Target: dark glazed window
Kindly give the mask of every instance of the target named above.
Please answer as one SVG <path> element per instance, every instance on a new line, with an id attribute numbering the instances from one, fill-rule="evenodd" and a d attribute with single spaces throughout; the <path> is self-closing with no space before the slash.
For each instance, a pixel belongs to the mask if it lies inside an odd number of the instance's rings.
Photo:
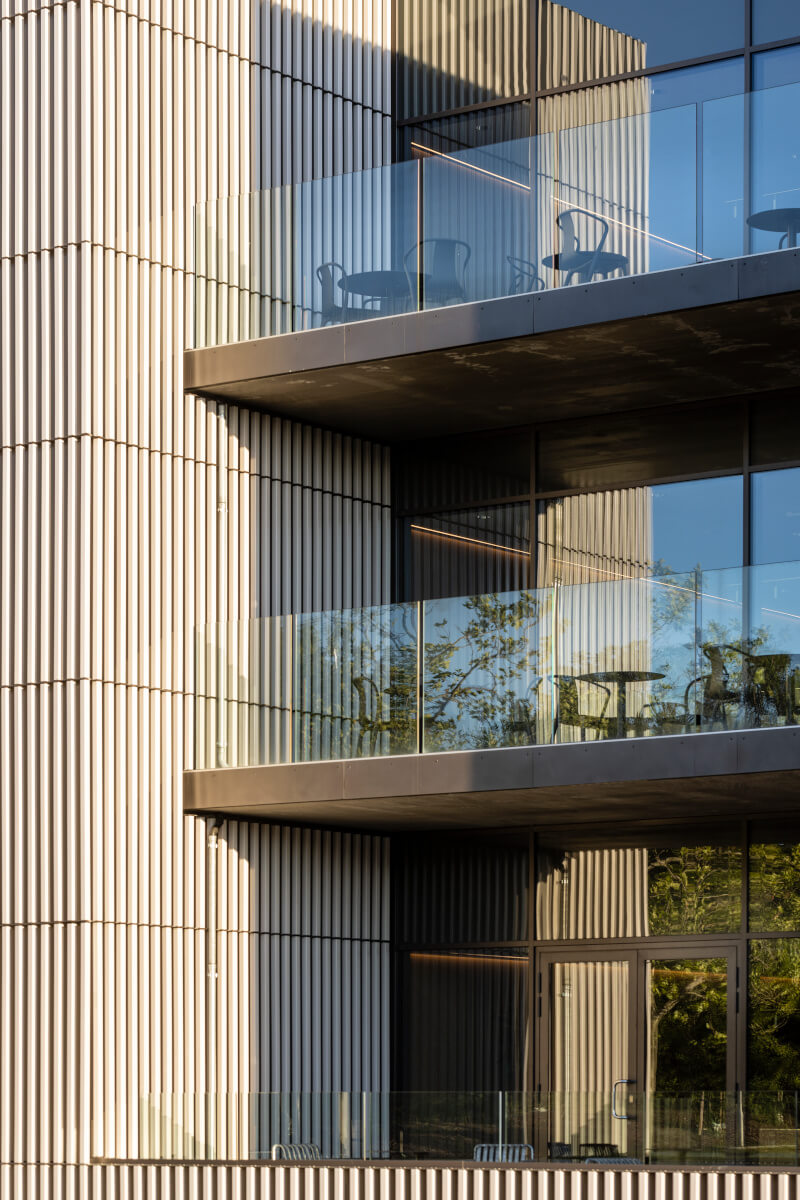
<path id="1" fill-rule="evenodd" d="M 754 43 L 768 43 L 800 35 L 800 4 L 795 0 L 753 0 L 752 13 L 752 39 Z"/>
<path id="2" fill-rule="evenodd" d="M 613 839 L 600 848 L 598 838 L 582 840 L 543 835 L 537 842 L 537 879 L 536 894 L 537 936 L 540 940 L 688 935 L 734 932 L 741 927 L 741 851 L 738 845 L 713 844 L 681 845 L 680 834 L 666 831 Z M 600 896 L 595 890 L 599 879 L 609 881 Z"/>
<path id="3" fill-rule="evenodd" d="M 800 932 L 800 830 L 784 823 L 782 829 L 754 827 L 749 850 L 749 928 L 756 932 Z"/>
<path id="4" fill-rule="evenodd" d="M 526 100 L 512 104 L 495 106 L 482 110 L 448 116 L 402 127 L 403 144 L 400 151 L 404 160 L 419 156 L 423 150 L 432 150 L 439 153 L 456 153 L 463 150 L 496 144 L 530 137 L 530 102 Z"/>
<path id="5" fill-rule="evenodd" d="M 765 1096 L 764 1101 L 774 1103 L 779 1099 L 775 1094 L 790 1089 L 793 1100 L 800 1076 L 800 940 L 791 939 L 752 940 L 749 951 L 748 1089 L 752 1092 L 772 1093 L 771 1097 Z M 768 1109 L 760 1115 L 765 1124 L 776 1124 Z"/>
<path id="6" fill-rule="evenodd" d="M 744 10 L 742 0 L 676 0 L 671 4 L 656 3 L 651 0 L 574 0 L 564 5 L 542 0 L 540 7 L 538 38 L 539 51 L 538 86 L 547 89 L 599 79 L 636 70 L 705 56 L 742 47 L 744 42 Z"/>
<path id="7" fill-rule="evenodd" d="M 399 907 L 396 911 L 396 936 L 400 944 L 422 946 L 520 941 L 527 938 L 529 847 L 527 832 L 513 830 L 506 833 L 483 832 L 479 837 L 426 838 L 413 837 L 406 842 L 397 840 L 392 866 L 400 885 L 396 891 Z"/>

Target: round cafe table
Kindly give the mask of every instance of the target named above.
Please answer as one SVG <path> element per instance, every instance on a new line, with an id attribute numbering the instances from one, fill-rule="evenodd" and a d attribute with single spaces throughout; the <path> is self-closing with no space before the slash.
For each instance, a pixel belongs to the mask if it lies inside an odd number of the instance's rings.
<path id="1" fill-rule="evenodd" d="M 650 682 L 665 678 L 663 673 L 639 670 L 602 670 L 585 673 L 575 677 L 582 681 L 597 684 L 615 684 L 617 691 L 617 736 L 621 738 L 626 737 L 627 715 L 627 688 L 631 683 Z"/>
<path id="2" fill-rule="evenodd" d="M 747 218 L 747 224 L 753 228 L 764 231 L 783 234 L 787 235 L 787 246 L 794 249 L 797 245 L 797 239 L 800 232 L 800 207 L 785 207 L 765 210 L 753 214 Z"/>

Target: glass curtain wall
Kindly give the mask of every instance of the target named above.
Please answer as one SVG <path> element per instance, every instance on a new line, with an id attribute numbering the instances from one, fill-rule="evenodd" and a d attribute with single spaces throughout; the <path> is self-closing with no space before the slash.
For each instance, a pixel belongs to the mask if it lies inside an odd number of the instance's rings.
<path id="1" fill-rule="evenodd" d="M 396 600 L 425 600 L 516 591 L 527 588 L 659 578 L 698 571 L 718 573 L 720 587 L 727 586 L 723 573 L 752 565 L 751 584 L 756 591 L 754 612 L 770 613 L 770 621 L 790 622 L 800 603 L 800 583 L 780 565 L 800 561 L 800 418 L 791 394 L 683 408 L 664 408 L 435 441 L 393 453 L 394 510 L 396 515 Z"/>
<path id="2" fill-rule="evenodd" d="M 760 50 L 774 52 L 775 71 L 782 72 L 782 49 L 800 41 L 800 16 L 793 0 L 708 0 L 701 5 L 681 0 L 668 6 L 629 0 L 446 0 L 434 5 L 427 0 L 401 0 L 396 9 L 396 105 L 399 155 L 410 158 L 427 150 L 447 152 L 590 122 L 646 112 L 775 85 L 765 64 L 754 57 L 751 79 L 746 78 L 747 55 Z"/>
<path id="3" fill-rule="evenodd" d="M 536 1143 L 537 1158 L 583 1160 L 622 1157 L 655 1162 L 746 1162 L 800 1165 L 800 824 L 786 818 L 659 827 L 649 825 L 555 831 L 508 830 L 404 839 L 393 842 L 394 931 L 393 1146 L 407 1157 L 472 1157 L 473 1144 L 500 1140 Z"/>

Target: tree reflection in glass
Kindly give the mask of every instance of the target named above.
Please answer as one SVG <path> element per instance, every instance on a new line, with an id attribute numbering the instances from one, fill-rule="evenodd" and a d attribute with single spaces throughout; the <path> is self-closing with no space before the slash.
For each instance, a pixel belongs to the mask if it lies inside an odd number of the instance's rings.
<path id="1" fill-rule="evenodd" d="M 659 847 L 648 849 L 648 892 L 649 934 L 653 936 L 667 934 L 698 934 L 734 932 L 741 926 L 741 849 L 736 846 L 705 845 L 668 848 Z"/>

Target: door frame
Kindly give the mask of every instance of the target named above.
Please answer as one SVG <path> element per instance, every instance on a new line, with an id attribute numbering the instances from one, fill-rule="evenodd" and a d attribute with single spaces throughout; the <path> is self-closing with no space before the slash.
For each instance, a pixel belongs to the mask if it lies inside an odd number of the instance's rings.
<path id="1" fill-rule="evenodd" d="M 723 958 L 727 960 L 727 1032 L 726 1093 L 739 1091 L 745 1065 L 746 1036 L 742 996 L 746 974 L 741 938 L 736 935 L 720 935 L 714 937 L 691 939 L 671 937 L 643 939 L 635 944 L 569 946 L 569 948 L 536 946 L 534 997 L 536 1024 L 534 1043 L 536 1091 L 541 1095 L 548 1095 L 550 1090 L 552 980 L 551 967 L 556 963 L 581 963 L 626 962 L 628 966 L 630 1020 L 627 1052 L 632 1089 L 640 1093 L 645 1092 L 648 1066 L 647 1023 L 647 962 L 653 960 Z M 630 1154 L 643 1158 L 645 1131 L 638 1103 L 629 1117 L 628 1138 Z M 548 1116 L 544 1112 L 536 1127 L 537 1154 L 546 1149 Z"/>

